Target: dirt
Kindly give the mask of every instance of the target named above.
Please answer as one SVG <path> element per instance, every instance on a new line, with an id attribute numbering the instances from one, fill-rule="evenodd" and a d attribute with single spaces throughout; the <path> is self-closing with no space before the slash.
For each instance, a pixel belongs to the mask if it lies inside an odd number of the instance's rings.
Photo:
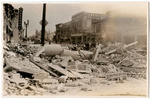
<path id="1" fill-rule="evenodd" d="M 139 79 L 129 78 L 123 83 L 117 83 L 113 81 L 108 82 L 108 84 L 102 84 L 90 86 L 92 87 L 92 91 L 83 91 L 78 88 L 73 88 L 75 89 L 67 92 L 62 93 L 60 92 L 56 94 L 52 94 L 50 95 L 58 97 L 60 96 L 79 97 L 79 96 L 82 97 L 99 97 L 103 96 L 107 97 L 112 96 L 116 97 L 117 95 L 117 97 L 124 96 L 129 97 L 127 96 L 137 97 L 135 96 L 146 97 L 147 95 L 147 91 L 148 89 L 147 84 L 147 80 L 143 79 Z M 48 94 L 44 96 L 49 96 L 49 94 Z"/>

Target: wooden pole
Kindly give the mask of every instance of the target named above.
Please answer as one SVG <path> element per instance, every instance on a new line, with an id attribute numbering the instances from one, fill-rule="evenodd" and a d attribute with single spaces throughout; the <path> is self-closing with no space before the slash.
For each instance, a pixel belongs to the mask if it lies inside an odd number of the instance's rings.
<path id="1" fill-rule="evenodd" d="M 42 25 L 41 38 L 41 45 L 44 46 L 45 36 L 45 23 L 46 11 L 46 4 L 44 2 L 43 7 L 43 14 L 42 21 Z"/>

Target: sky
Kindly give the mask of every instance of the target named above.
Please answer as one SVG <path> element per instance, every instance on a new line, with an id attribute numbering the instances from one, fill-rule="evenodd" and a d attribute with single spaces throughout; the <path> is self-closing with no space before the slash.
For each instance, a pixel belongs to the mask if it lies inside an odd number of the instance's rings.
<path id="1" fill-rule="evenodd" d="M 140 16 L 141 17 L 147 16 L 147 2 L 100 2 L 96 1 L 98 2 L 72 2 L 54 3 L 50 2 L 46 3 L 46 19 L 48 23 L 47 27 L 46 25 L 46 30 L 49 31 L 53 32 L 56 30 L 55 25 L 59 23 L 64 23 L 70 21 L 71 21 L 71 17 L 75 14 L 82 11 L 94 13 L 106 13 L 106 11 L 115 11 L 120 13 L 124 15 Z M 25 21 L 29 20 L 28 35 L 30 36 L 34 34 L 35 34 L 36 28 L 39 32 L 41 30 L 41 26 L 39 23 L 42 19 L 43 4 L 41 3 L 9 3 L 11 4 L 16 8 L 22 7 L 23 9 L 23 28 L 24 26 L 24 21 Z"/>

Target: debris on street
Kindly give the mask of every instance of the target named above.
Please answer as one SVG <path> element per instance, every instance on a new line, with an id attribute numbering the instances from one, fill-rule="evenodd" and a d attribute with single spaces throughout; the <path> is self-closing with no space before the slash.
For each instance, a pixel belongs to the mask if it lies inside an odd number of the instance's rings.
<path id="1" fill-rule="evenodd" d="M 121 49 L 123 51 L 116 51 L 120 49 L 116 47 L 117 50 L 115 51 L 109 48 L 109 46 L 100 48 L 103 44 L 99 44 L 97 51 L 93 54 L 89 51 L 73 51 L 69 50 L 64 47 L 65 49 L 59 45 L 55 45 L 61 49 L 59 49 L 52 52 L 48 49 L 54 45 L 46 45 L 47 47 L 35 49 L 35 47 L 27 46 L 25 47 L 21 45 L 17 45 L 17 47 L 14 45 L 5 45 L 4 48 L 4 89 L 5 95 L 39 95 L 50 94 L 48 93 L 54 94 L 68 92 L 71 90 L 90 91 L 94 90 L 93 87 L 86 87 L 89 86 L 93 86 L 109 84 L 109 82 L 123 83 L 131 77 L 133 78 L 140 79 L 138 78 L 146 79 L 146 55 L 141 53 L 141 49 L 136 46 L 132 46 L 136 44 L 125 45 L 125 49 Z M 82 53 L 80 57 L 80 52 Z M 131 48 L 126 48 L 129 47 Z"/>

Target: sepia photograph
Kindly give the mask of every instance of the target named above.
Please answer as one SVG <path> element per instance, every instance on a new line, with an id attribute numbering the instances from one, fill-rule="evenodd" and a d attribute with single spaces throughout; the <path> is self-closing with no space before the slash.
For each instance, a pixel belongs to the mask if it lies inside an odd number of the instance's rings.
<path id="1" fill-rule="evenodd" d="M 23 97 L 27 96 L 29 97 L 33 96 L 50 97 L 127 97 L 148 97 L 148 65 L 147 61 L 148 55 L 147 51 L 148 47 L 148 2 L 137 1 L 135 2 L 107 2 L 98 1 L 80 2 L 33 2 L 32 3 L 14 2 L 3 2 L 1 7 L 2 13 L 1 15 L 2 19 L 2 34 L 3 66 L 1 76 L 2 74 L 2 96 L 5 97 Z"/>

